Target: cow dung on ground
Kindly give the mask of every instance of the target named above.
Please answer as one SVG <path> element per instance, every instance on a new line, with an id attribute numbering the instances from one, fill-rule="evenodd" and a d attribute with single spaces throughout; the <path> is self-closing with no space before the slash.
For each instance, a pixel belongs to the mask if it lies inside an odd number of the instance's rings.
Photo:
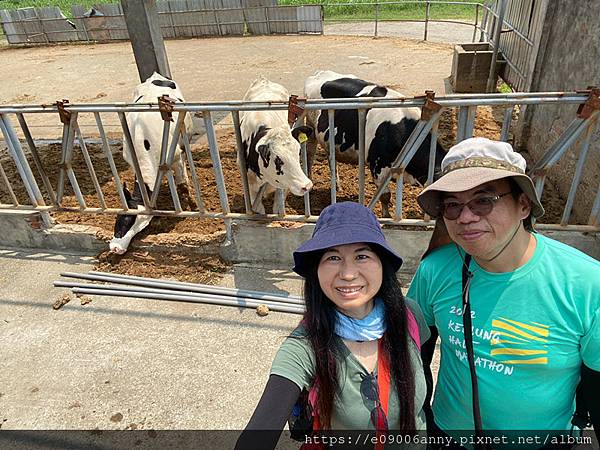
<path id="1" fill-rule="evenodd" d="M 199 244 L 216 243 L 223 239 L 224 225 L 222 220 L 210 219 L 156 217 L 144 231 L 137 235 L 129 251 L 122 257 L 104 252 L 98 256 L 97 270 L 157 278 L 169 278 L 214 285 L 228 269 L 227 265 L 216 256 L 199 254 L 195 249 Z M 217 138 L 231 212 L 245 213 L 242 184 L 236 160 L 235 135 L 232 128 L 217 125 Z M 207 211 L 219 212 L 221 207 L 208 147 L 204 138 L 192 146 L 194 162 L 202 190 L 203 200 Z M 321 151 L 316 159 L 313 171 L 313 189 L 310 194 L 311 212 L 317 214 L 330 203 L 330 173 L 325 150 Z M 110 168 L 101 146 L 88 144 L 88 148 L 107 206 L 115 208 L 121 207 Z M 51 214 L 56 222 L 83 224 L 98 227 L 98 237 L 108 240 L 112 237 L 115 216 L 68 212 L 56 212 Z M 499 139 L 504 108 L 479 107 L 473 135 Z M 99 207 L 100 203 L 80 149 L 75 146 L 73 168 L 88 207 Z M 356 165 L 337 163 L 340 183 L 337 187 L 337 201 L 358 200 L 358 173 Z M 56 187 L 61 148 L 58 143 L 38 148 L 52 186 Z M 543 222 L 555 223 L 559 221 L 564 201 L 548 183 L 543 200 L 546 211 Z M 442 115 L 439 127 L 439 139 L 447 150 L 456 140 L 456 113 L 452 110 L 445 110 Z M 15 167 L 6 151 L 0 153 L 0 161 L 20 201 L 26 204 L 28 200 Z M 403 186 L 404 218 L 422 218 L 422 213 L 415 200 L 421 187 Z M 121 146 L 112 146 L 111 150 L 122 181 L 132 188 L 134 177 L 132 170 L 123 159 Z M 168 244 L 171 251 L 167 254 L 152 251 L 152 245 L 142 251 L 136 250 L 135 241 L 143 238 L 154 243 Z M 286 206 L 287 214 L 304 214 L 303 198 L 288 195 Z M 158 208 L 172 209 L 172 203 L 167 184 L 163 182 L 158 201 Z M 67 182 L 63 205 L 78 207 L 73 190 Z M 370 199 L 375 194 L 375 187 L 367 168 L 365 176 L 366 199 Z M 0 183 L 0 200 L 4 203 L 12 202 L 4 185 Z M 29 160 L 43 193 L 43 184 L 35 169 L 35 163 Z M 272 211 L 272 198 L 264 201 L 267 213 Z M 376 214 L 381 215 L 381 207 L 379 203 L 374 210 Z"/>

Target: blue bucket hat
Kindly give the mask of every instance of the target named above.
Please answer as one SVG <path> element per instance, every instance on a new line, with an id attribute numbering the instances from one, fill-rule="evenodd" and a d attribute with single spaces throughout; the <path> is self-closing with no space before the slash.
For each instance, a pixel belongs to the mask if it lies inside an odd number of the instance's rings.
<path id="1" fill-rule="evenodd" d="M 344 244 L 363 243 L 374 244 L 389 255 L 395 272 L 402 266 L 402 258 L 394 252 L 386 241 L 380 225 L 376 217 L 370 209 L 360 204 L 353 202 L 340 202 L 326 207 L 321 213 L 315 227 L 311 238 L 303 243 L 293 254 L 295 264 L 293 271 L 306 278 L 309 268 L 310 260 L 309 255 L 313 252 Z"/>

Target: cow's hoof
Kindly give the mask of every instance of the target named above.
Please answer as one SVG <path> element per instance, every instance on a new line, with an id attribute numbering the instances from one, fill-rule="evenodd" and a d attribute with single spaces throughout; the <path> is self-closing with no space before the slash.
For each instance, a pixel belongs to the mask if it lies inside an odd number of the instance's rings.
<path id="1" fill-rule="evenodd" d="M 110 254 L 119 255 L 123 255 L 127 250 L 126 248 L 122 248 L 121 246 L 109 244 L 109 252 Z"/>
<path id="2" fill-rule="evenodd" d="M 177 187 L 177 191 L 182 209 L 187 210 L 196 210 L 197 206 L 195 201 L 192 197 L 188 188 L 187 185 L 182 185 Z"/>

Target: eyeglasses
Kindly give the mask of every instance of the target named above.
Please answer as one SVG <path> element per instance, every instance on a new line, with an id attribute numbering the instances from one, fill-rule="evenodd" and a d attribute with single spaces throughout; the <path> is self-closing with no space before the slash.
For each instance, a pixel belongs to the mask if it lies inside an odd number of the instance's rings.
<path id="1" fill-rule="evenodd" d="M 491 213 L 496 202 L 505 196 L 511 194 L 511 192 L 490 196 L 485 196 L 477 197 L 465 203 L 456 202 L 456 201 L 441 202 L 440 207 L 440 211 L 445 218 L 451 220 L 456 220 L 461 214 L 466 205 L 472 213 L 481 217 L 485 216 Z"/>
<path id="2" fill-rule="evenodd" d="M 381 405 L 379 397 L 379 392 L 377 382 L 377 380 L 374 375 L 370 374 L 362 379 L 360 386 L 360 391 L 364 401 L 365 398 L 370 401 L 375 402 L 375 407 L 371 410 L 370 417 L 371 421 L 376 430 L 383 431 L 388 430 L 388 424 L 386 415 Z"/>

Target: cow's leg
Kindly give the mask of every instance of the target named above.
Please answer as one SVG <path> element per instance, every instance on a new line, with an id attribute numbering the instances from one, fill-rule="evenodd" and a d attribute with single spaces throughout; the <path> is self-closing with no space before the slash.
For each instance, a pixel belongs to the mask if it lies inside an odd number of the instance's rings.
<path id="1" fill-rule="evenodd" d="M 261 197 L 257 202 L 256 207 L 254 207 L 254 203 L 262 185 L 259 181 L 256 176 L 252 171 L 248 171 L 248 179 L 250 198 L 250 202 L 254 212 L 258 214 L 265 214 L 265 210 L 262 199 Z"/>
<path id="2" fill-rule="evenodd" d="M 391 217 L 390 211 L 391 203 L 391 193 L 389 189 L 389 187 L 386 187 L 380 197 L 380 201 L 382 206 L 382 213 L 384 217 Z"/>
<path id="3" fill-rule="evenodd" d="M 318 141 L 314 138 L 309 138 L 306 144 L 307 162 L 307 177 L 312 180 L 312 168 L 318 149 Z"/>
<path id="4" fill-rule="evenodd" d="M 196 204 L 189 191 L 187 169 L 185 163 L 184 154 L 182 149 L 176 157 L 174 164 L 174 174 L 177 191 L 182 208 L 192 210 L 196 209 Z"/>
<path id="5" fill-rule="evenodd" d="M 390 211 L 391 201 L 391 193 L 388 185 L 384 189 L 380 197 L 380 201 L 382 208 L 382 213 L 383 217 L 391 217 Z M 379 175 L 375 177 L 374 182 L 377 187 L 377 191 L 383 183 L 390 168 L 386 168 L 381 171 Z"/>

